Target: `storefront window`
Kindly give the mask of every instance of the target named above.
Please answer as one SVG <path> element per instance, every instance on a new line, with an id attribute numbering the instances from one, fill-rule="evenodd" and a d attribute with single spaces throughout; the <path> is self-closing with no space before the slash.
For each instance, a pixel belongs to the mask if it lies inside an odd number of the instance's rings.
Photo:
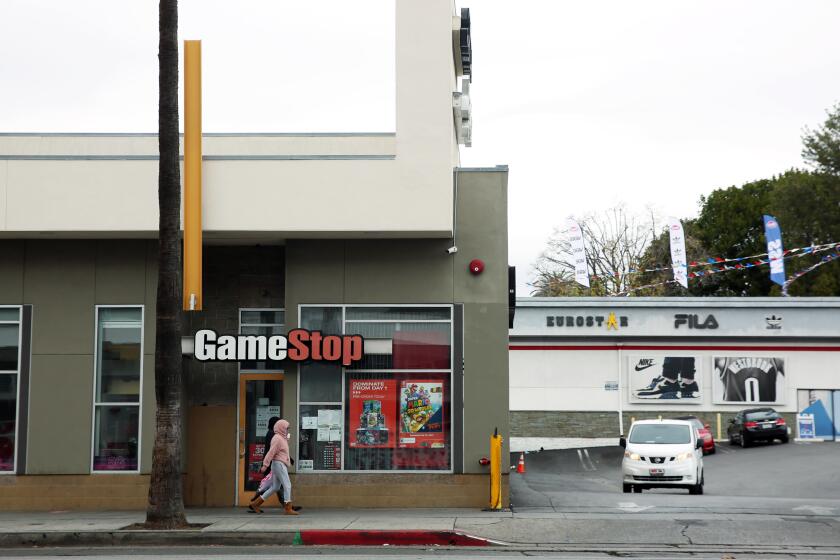
<path id="1" fill-rule="evenodd" d="M 97 307 L 97 340 L 96 357 L 93 453 L 92 470 L 97 471 L 138 471 L 139 426 L 143 347 L 142 342 L 142 326 L 143 312 L 142 307 Z"/>
<path id="2" fill-rule="evenodd" d="M 139 425 L 139 406 L 97 406 L 94 425 L 94 456 L 93 471 L 138 471 Z"/>
<path id="3" fill-rule="evenodd" d="M 437 471 L 450 469 L 452 424 L 451 405 L 452 324 L 450 307 L 350 306 L 312 307 L 304 305 L 301 309 L 302 327 L 313 329 L 328 325 L 332 334 L 359 334 L 365 338 L 365 352 L 363 360 L 346 369 L 330 364 L 302 364 L 300 369 L 301 421 L 299 471 L 338 468 L 351 471 Z M 328 454 L 332 459 L 339 450 L 344 456 L 337 467 L 320 466 L 318 461 L 323 445 L 336 449 Z M 341 413 L 338 420 L 329 415 L 330 425 L 323 421 L 322 409 Z M 341 432 L 340 446 L 333 442 Z M 336 377 L 334 369 L 342 373 L 343 377 Z M 337 398 L 334 390 L 341 387 Z"/>
<path id="4" fill-rule="evenodd" d="M 0 322 L 0 372 L 12 372 L 17 373 L 19 362 L 19 323 L 4 323 Z"/>
<path id="5" fill-rule="evenodd" d="M 17 401 L 18 379 L 20 364 L 20 307 L 0 307 L 0 472 L 13 472 L 15 468 L 15 450 L 17 419 Z"/>
<path id="6" fill-rule="evenodd" d="M 297 470 L 301 472 L 317 470 L 340 470 L 342 463 L 342 436 L 341 403 L 333 405 L 300 404 L 299 456 Z"/>
<path id="7" fill-rule="evenodd" d="M 4 471 L 8 472 L 14 470 L 16 426 L 17 380 L 17 374 L 0 374 L 0 472 Z"/>
<path id="8" fill-rule="evenodd" d="M 240 314 L 240 334 L 264 335 L 268 336 L 276 334 L 280 335 L 285 334 L 285 311 L 281 309 L 241 309 Z M 281 362 L 266 360 L 268 361 L 241 361 L 239 366 L 241 372 L 254 372 L 277 371 L 283 369 Z"/>

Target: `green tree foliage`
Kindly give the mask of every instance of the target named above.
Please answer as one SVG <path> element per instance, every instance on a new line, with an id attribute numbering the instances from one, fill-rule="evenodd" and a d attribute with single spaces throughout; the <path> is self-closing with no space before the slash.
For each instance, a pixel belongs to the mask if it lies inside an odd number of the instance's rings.
<path id="1" fill-rule="evenodd" d="M 840 103 L 827 112 L 828 116 L 825 122 L 816 130 L 806 129 L 802 138 L 803 144 L 802 156 L 808 162 L 814 166 L 817 171 L 828 174 L 840 175 Z"/>
<path id="2" fill-rule="evenodd" d="M 784 245 L 787 249 L 840 241 L 840 176 L 797 170 L 791 170 L 777 177 L 748 183 L 742 186 L 716 190 L 707 197 L 701 198 L 701 210 L 697 219 L 684 221 L 689 261 L 705 262 L 709 257 L 732 258 L 766 253 L 766 245 L 762 216 L 768 214 L 775 216 L 781 225 Z M 633 295 L 759 296 L 780 295 L 780 288 L 770 281 L 768 267 L 763 266 L 689 279 L 689 291 L 671 284 L 638 291 Z M 790 295 L 813 296 L 840 295 L 840 263 L 830 263 L 799 279 L 791 285 Z M 643 269 L 670 262 L 668 232 L 662 232 L 650 245 L 641 260 Z M 819 261 L 820 255 L 786 259 L 785 265 L 788 276 Z M 670 279 L 670 271 L 636 275 L 632 284 L 637 287 Z"/>

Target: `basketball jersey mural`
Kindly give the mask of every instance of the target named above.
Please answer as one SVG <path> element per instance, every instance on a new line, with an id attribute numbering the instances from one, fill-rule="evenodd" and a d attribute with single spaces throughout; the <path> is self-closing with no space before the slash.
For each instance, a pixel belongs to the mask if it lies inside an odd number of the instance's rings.
<path id="1" fill-rule="evenodd" d="M 767 357 L 715 357 L 714 362 L 714 374 L 713 378 L 719 380 L 716 384 L 715 397 L 716 402 L 784 403 L 784 388 L 785 374 L 783 358 Z"/>

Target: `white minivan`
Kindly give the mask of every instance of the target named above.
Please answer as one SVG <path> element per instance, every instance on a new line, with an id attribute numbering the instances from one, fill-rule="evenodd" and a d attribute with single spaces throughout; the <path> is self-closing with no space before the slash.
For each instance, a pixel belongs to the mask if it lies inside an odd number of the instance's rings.
<path id="1" fill-rule="evenodd" d="M 625 450 L 622 466 L 623 484 L 623 493 L 642 492 L 642 488 L 687 488 L 690 494 L 703 494 L 704 476 L 702 449 L 702 439 L 698 438 L 690 422 L 683 420 L 641 420 L 633 423 L 627 438 L 620 438 L 620 444 Z"/>

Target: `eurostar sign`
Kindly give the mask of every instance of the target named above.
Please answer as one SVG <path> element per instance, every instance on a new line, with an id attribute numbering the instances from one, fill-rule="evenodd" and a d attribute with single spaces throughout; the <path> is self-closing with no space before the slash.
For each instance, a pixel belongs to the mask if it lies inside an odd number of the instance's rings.
<path id="1" fill-rule="evenodd" d="M 210 329 L 203 329 L 196 332 L 194 339 L 194 357 L 201 362 L 269 361 L 280 361 L 286 359 L 294 361 L 316 361 L 339 362 L 346 367 L 362 359 L 364 352 L 364 344 L 363 337 L 359 335 L 325 335 L 319 331 L 310 331 L 303 329 L 292 329 L 288 335 L 221 335 Z"/>

